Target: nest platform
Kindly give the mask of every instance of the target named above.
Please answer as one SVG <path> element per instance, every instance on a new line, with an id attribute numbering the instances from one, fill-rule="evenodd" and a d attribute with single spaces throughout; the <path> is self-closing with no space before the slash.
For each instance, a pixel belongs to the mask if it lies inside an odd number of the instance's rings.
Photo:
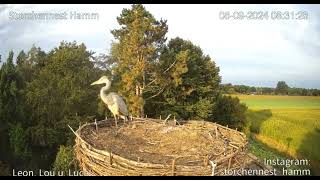
<path id="1" fill-rule="evenodd" d="M 125 125 L 121 120 L 118 123 L 118 128 L 115 127 L 114 120 L 110 119 L 97 122 L 84 124 L 75 132 L 76 136 L 75 153 L 81 169 L 84 175 L 127 176 L 192 176 L 224 175 L 225 170 L 237 170 L 246 166 L 246 153 L 248 142 L 246 136 L 242 133 L 238 131 L 215 123 L 203 121 L 166 121 L 158 119 L 142 118 L 134 118 Z"/>

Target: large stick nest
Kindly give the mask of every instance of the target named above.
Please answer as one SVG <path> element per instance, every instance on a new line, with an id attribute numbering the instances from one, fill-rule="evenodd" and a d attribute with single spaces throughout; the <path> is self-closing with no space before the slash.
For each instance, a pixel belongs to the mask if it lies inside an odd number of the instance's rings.
<path id="1" fill-rule="evenodd" d="M 113 119 L 104 120 L 97 123 L 92 123 L 83 125 L 75 132 L 77 136 L 75 148 L 78 161 L 83 172 L 87 175 L 212 175 L 214 162 L 217 166 L 214 169 L 214 175 L 221 175 L 225 169 L 230 170 L 242 168 L 246 165 L 244 156 L 246 149 L 248 143 L 244 134 L 235 130 L 213 123 L 201 121 L 188 121 L 175 123 L 152 119 L 140 118 L 135 118 L 130 122 L 125 124 L 118 123 L 119 127 L 115 128 Z"/>

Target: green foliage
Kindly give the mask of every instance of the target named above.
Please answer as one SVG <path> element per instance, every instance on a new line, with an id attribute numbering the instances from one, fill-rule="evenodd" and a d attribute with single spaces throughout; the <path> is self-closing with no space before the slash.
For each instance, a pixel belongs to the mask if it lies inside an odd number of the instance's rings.
<path id="1" fill-rule="evenodd" d="M 57 147 L 61 144 L 73 144 L 74 138 L 67 126 L 67 124 L 77 128 L 80 122 L 90 121 L 98 114 L 97 110 L 98 98 L 96 89 L 90 86 L 90 83 L 98 78 L 105 71 L 96 68 L 91 60 L 92 53 L 87 51 L 85 46 L 81 44 L 62 42 L 60 46 L 51 51 L 47 54 L 39 48 L 33 46 L 27 54 L 20 52 L 17 58 L 17 67 L 12 63 L 3 66 L 1 72 L 1 77 L 2 81 L 0 85 L 1 89 L 0 97 L 1 101 L 7 106 L 3 108 L 6 112 L 0 112 L 3 114 L 7 114 L 5 120 L 10 118 L 10 129 L 7 130 L 8 142 L 6 146 L 11 147 L 13 156 L 26 161 L 30 155 L 33 156 L 31 163 L 34 168 L 47 168 L 50 166 Z M 16 76 L 17 81 L 7 82 L 6 77 L 12 74 Z M 14 98 L 6 98 L 7 92 L 15 92 L 10 94 L 16 95 L 16 100 L 11 102 Z M 28 162 L 22 163 L 20 160 L 19 163 L 28 166 Z M 20 111 L 14 110 L 9 107 L 15 107 Z M 35 154 L 38 154 L 39 158 L 34 158 Z M 15 102 L 19 102 L 17 105 L 11 105 Z M 22 111 L 22 118 L 18 118 Z M 10 88 L 4 88 L 11 84 Z"/>
<path id="2" fill-rule="evenodd" d="M 279 81 L 277 84 L 275 91 L 276 94 L 279 95 L 277 94 L 281 94 L 283 95 L 288 94 L 288 91 L 289 87 L 286 83 L 285 81 Z"/>
<path id="3" fill-rule="evenodd" d="M 250 87 L 249 86 L 241 85 L 235 85 L 235 91 L 243 94 L 249 94 L 250 92 Z"/>
<path id="4" fill-rule="evenodd" d="M 17 61 L 16 62 L 18 66 L 20 66 L 26 63 L 27 56 L 23 50 L 18 54 L 17 59 Z"/>
<path id="5" fill-rule="evenodd" d="M 75 42 L 71 43 L 62 42 L 59 47 L 50 52 L 44 65 L 35 76 L 35 79 L 28 84 L 27 89 L 27 101 L 31 106 L 33 110 L 31 116 L 34 122 L 32 127 L 31 136 L 33 144 L 40 146 L 54 146 L 65 143 L 67 139 L 66 135 L 67 129 L 67 124 L 76 126 L 82 121 L 95 111 L 97 101 L 91 101 L 97 97 L 95 89 L 90 87 L 90 83 L 99 76 L 98 73 L 100 71 L 95 71 L 93 63 L 90 62 L 91 53 L 88 52 L 83 44 L 77 45 Z M 79 120 L 82 118 L 75 118 L 78 116 L 83 117 L 83 120 Z"/>
<path id="6" fill-rule="evenodd" d="M 171 39 L 166 47 L 164 47 L 159 60 L 159 68 L 162 72 L 160 77 L 156 83 L 163 91 L 160 95 L 148 103 L 146 111 L 150 114 L 155 116 L 173 114 L 178 118 L 187 119 L 210 119 L 212 115 L 212 111 L 215 98 L 219 92 L 219 86 L 221 79 L 219 75 L 219 68 L 216 66 L 214 61 L 208 56 L 204 55 L 200 47 L 193 45 L 190 41 L 186 41 L 180 38 Z"/>
<path id="7" fill-rule="evenodd" d="M 57 173 L 59 172 L 65 172 L 62 174 L 66 175 L 68 175 L 70 170 L 70 172 L 77 170 L 78 168 L 75 157 L 74 151 L 72 146 L 65 146 L 61 145 L 60 147 L 53 165 L 53 171 Z M 59 173 L 61 174 L 63 173 Z"/>
<path id="8" fill-rule="evenodd" d="M 15 159 L 20 160 L 24 160 L 28 159 L 31 155 L 31 152 L 29 146 L 28 138 L 28 134 L 25 129 L 24 130 L 20 122 L 17 124 L 12 126 L 9 130 L 10 145 L 12 150 L 13 156 L 14 154 Z"/>
<path id="9" fill-rule="evenodd" d="M 247 107 L 245 104 L 241 103 L 240 102 L 239 98 L 235 97 L 227 96 L 218 96 L 217 100 L 215 104 L 214 110 L 213 112 L 215 121 L 223 125 L 227 125 L 232 128 L 237 128 L 241 130 L 245 127 L 246 119 L 246 114 Z"/>
<path id="10" fill-rule="evenodd" d="M 110 31 L 118 42 L 112 43 L 112 49 L 111 56 L 114 61 L 114 65 L 113 69 L 115 73 L 116 78 L 120 90 L 120 94 L 124 96 L 129 106 L 130 113 L 136 116 L 143 116 L 144 112 L 145 97 L 144 92 L 152 91 L 156 90 L 146 85 L 152 82 L 157 68 L 155 64 L 160 50 L 166 40 L 165 35 L 168 28 L 166 22 L 162 20 L 158 21 L 141 5 L 132 5 L 131 9 L 124 9 L 119 17 L 116 18 L 121 28 Z"/>
<path id="11" fill-rule="evenodd" d="M 227 83 L 229 84 L 221 84 L 221 89 L 222 93 L 227 94 L 235 94 L 236 93 L 235 89 L 231 83 Z"/>
<path id="12" fill-rule="evenodd" d="M 80 123 L 91 121 L 96 117 L 100 117 L 97 106 L 99 101 L 97 91 L 90 83 L 107 72 L 96 67 L 94 63 L 101 63 L 100 60 L 92 61 L 92 52 L 88 52 L 84 44 L 62 42 L 60 46 L 47 53 L 43 51 L 38 47 L 33 46 L 26 54 L 22 50 L 17 57 L 17 66 L 13 62 L 13 52 L 10 52 L 7 61 L 1 66 L 0 73 L 0 121 L 1 125 L 0 130 L 0 158 L 13 167 L 24 169 L 48 169 L 53 161 L 58 146 L 62 144 L 74 144 L 74 136 L 67 127 L 67 124 L 77 128 Z"/>
<path id="13" fill-rule="evenodd" d="M 0 83 L 0 98 L 1 100 L 0 117 L 3 129 L 7 129 L 8 123 L 13 123 L 23 119 L 23 112 L 22 112 L 20 100 L 21 100 L 21 91 L 20 93 L 21 85 L 21 79 L 16 71 L 16 69 L 13 63 L 13 52 L 11 51 L 7 60 L 8 61 L 4 63 L 1 68 Z"/>
<path id="14" fill-rule="evenodd" d="M 281 90 L 280 91 L 275 88 L 265 87 L 258 87 L 242 85 L 233 85 L 229 83 L 230 84 L 223 84 L 221 85 L 221 89 L 224 94 L 247 94 L 266 95 L 273 95 L 277 93 L 280 94 L 285 94 L 291 96 L 320 96 L 320 89 L 312 89 L 289 87 L 285 84 L 284 83 L 280 83 L 280 90 L 281 86 L 285 87 L 283 88 L 285 90 Z M 282 91 L 284 92 L 279 92 Z"/>
<path id="15" fill-rule="evenodd" d="M 0 121 L 1 125 L 0 130 L 0 145 L 1 159 L 3 160 L 12 158 L 13 159 L 21 159 L 18 155 L 23 155 L 22 159 L 28 155 L 24 154 L 20 150 L 24 149 L 20 146 L 23 146 L 27 143 L 24 138 L 18 139 L 22 136 L 14 133 L 14 128 L 17 123 L 22 123 L 26 120 L 24 116 L 23 105 L 22 100 L 23 95 L 21 90 L 22 88 L 22 79 L 17 71 L 15 66 L 13 62 L 13 53 L 14 52 L 10 51 L 7 61 L 1 66 L 0 75 Z M 13 143 L 20 143 L 17 146 Z M 19 139 L 19 142 L 15 141 L 15 140 Z"/>
<path id="16" fill-rule="evenodd" d="M 262 89 L 262 93 L 260 94 L 273 94 L 274 92 L 274 88 L 263 87 Z"/>

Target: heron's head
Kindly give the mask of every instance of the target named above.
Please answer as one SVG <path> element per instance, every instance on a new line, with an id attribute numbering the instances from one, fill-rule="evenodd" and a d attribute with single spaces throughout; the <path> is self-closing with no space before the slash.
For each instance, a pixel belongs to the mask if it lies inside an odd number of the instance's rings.
<path id="1" fill-rule="evenodd" d="M 100 79 L 92 83 L 91 85 L 104 84 L 111 84 L 110 80 L 106 77 L 108 76 L 102 76 Z"/>

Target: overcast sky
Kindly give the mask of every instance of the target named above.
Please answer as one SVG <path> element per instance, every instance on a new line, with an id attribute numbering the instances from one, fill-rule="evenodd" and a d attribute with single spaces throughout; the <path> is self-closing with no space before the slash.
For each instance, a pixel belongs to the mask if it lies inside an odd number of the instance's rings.
<path id="1" fill-rule="evenodd" d="M 168 39 L 178 36 L 191 41 L 202 48 L 205 54 L 209 55 L 217 64 L 220 68 L 223 83 L 227 83 L 274 87 L 279 79 L 287 82 L 289 86 L 311 88 L 320 88 L 320 5 L 193 5 L 153 5 L 149 4 L 144 6 L 158 19 L 162 18 L 168 20 L 169 31 L 167 35 Z M 8 52 L 12 49 L 16 54 L 21 50 L 29 51 L 33 43 L 46 51 L 58 46 L 62 40 L 82 42 L 91 50 L 98 54 L 109 52 L 110 43 L 114 40 L 110 30 L 119 27 L 116 20 L 124 7 L 129 9 L 130 5 L 120 5 L 0 5 L 0 53 L 2 57 L 2 61 L 7 58 Z M 269 20 L 221 20 L 221 12 L 246 12 L 250 11 L 259 11 L 268 12 Z M 19 20 L 11 19 L 13 13 L 32 13 L 67 13 L 67 20 Z M 297 17 L 302 10 L 309 15 L 306 20 L 274 20 L 270 18 L 273 11 L 292 12 Z M 70 15 L 75 12 L 80 13 L 98 13 L 99 19 L 83 20 L 70 19 Z"/>

